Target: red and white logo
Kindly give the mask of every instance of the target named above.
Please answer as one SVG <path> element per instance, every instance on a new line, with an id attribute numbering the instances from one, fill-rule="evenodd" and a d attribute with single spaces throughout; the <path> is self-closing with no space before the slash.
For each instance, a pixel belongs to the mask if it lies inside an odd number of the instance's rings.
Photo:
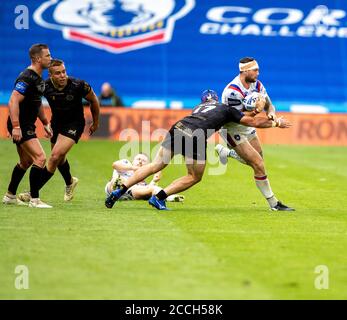
<path id="1" fill-rule="evenodd" d="M 35 12 L 33 17 L 35 22 L 39 25 L 43 27 L 62 31 L 63 37 L 68 40 L 80 42 L 97 48 L 106 50 L 115 53 L 120 53 L 143 48 L 150 46 L 170 42 L 176 21 L 189 13 L 195 7 L 195 0 L 77 0 L 51 0 L 43 3 Z"/>

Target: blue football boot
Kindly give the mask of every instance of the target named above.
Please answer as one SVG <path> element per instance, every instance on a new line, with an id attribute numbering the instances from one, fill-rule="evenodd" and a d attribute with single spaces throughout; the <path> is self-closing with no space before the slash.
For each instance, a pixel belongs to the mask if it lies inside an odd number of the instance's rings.
<path id="1" fill-rule="evenodd" d="M 166 203 L 165 200 L 159 200 L 156 196 L 152 196 L 149 200 L 148 203 L 157 209 L 160 210 L 170 210 L 166 207 Z"/>
<path id="2" fill-rule="evenodd" d="M 105 202 L 105 206 L 108 208 L 112 208 L 114 204 L 123 194 L 121 189 L 117 189 L 113 191 L 112 191 L 108 197 L 106 198 Z"/>

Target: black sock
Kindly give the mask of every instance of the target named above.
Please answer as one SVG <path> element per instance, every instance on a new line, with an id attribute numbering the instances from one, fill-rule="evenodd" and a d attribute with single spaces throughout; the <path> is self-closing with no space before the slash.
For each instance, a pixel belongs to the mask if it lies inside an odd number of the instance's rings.
<path id="1" fill-rule="evenodd" d="M 162 190 L 158 192 L 155 196 L 160 200 L 165 200 L 168 196 L 164 190 L 162 188 Z"/>
<path id="2" fill-rule="evenodd" d="M 10 183 L 8 187 L 8 191 L 14 195 L 15 195 L 20 182 L 24 176 L 26 172 L 26 170 L 21 168 L 19 164 L 17 164 L 14 168 L 12 174 Z"/>
<path id="3" fill-rule="evenodd" d="M 122 195 L 125 194 L 128 189 L 128 187 L 126 187 L 123 183 L 120 187 L 121 193 Z"/>
<path id="4" fill-rule="evenodd" d="M 70 185 L 72 182 L 72 176 L 70 172 L 70 166 L 68 161 L 66 158 L 66 161 L 62 164 L 58 166 L 58 169 L 62 176 L 64 180 L 66 185 Z"/>
<path id="5" fill-rule="evenodd" d="M 41 173 L 41 177 L 40 182 L 38 185 L 38 190 L 40 190 L 50 179 L 50 178 L 55 174 L 48 171 L 46 166 L 42 169 Z"/>
<path id="6" fill-rule="evenodd" d="M 42 172 L 43 169 L 35 165 L 32 165 L 29 176 L 30 189 L 31 197 L 34 198 L 39 198 L 39 190 L 41 182 Z"/>

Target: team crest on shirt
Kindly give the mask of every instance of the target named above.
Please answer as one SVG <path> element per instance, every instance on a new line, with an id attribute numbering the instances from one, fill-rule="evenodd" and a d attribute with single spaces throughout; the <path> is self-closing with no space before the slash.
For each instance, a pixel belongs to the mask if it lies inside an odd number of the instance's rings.
<path id="1" fill-rule="evenodd" d="M 45 84 L 46 83 L 42 82 L 36 86 L 37 90 L 41 93 L 43 94 L 43 93 L 45 89 Z"/>
<path id="2" fill-rule="evenodd" d="M 102 49 L 115 53 L 120 53 L 143 48 L 158 44 L 170 42 L 174 29 L 176 20 L 182 18 L 190 12 L 195 6 L 195 0 L 82 0 L 51 0 L 43 3 L 37 8 L 33 16 L 35 22 L 42 27 L 61 31 L 64 38 L 68 40 L 80 42 L 97 48 Z"/>

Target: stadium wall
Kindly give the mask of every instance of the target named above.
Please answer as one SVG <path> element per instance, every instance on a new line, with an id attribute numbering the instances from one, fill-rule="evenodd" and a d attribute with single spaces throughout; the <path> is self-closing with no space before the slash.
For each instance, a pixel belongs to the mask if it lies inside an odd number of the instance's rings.
<path id="1" fill-rule="evenodd" d="M 93 138 L 110 139 L 124 141 L 133 141 L 137 139 L 157 141 L 161 139 L 173 123 L 190 113 L 190 110 L 174 110 L 166 109 L 162 110 L 148 109 L 142 110 L 124 108 L 118 109 L 105 107 L 101 108 L 100 121 L 100 128 L 93 136 Z M 347 114 L 311 114 L 289 113 L 278 113 L 279 116 L 283 115 L 293 123 L 293 127 L 285 130 L 277 129 L 259 129 L 258 134 L 262 142 L 266 144 L 314 145 L 329 146 L 347 146 Z M 8 114 L 8 108 L 5 106 L 0 106 L 0 137 L 5 139 L 8 135 L 6 125 Z M 85 108 L 86 126 L 82 139 L 86 140 L 91 138 L 88 134 L 88 125 L 92 120 L 89 108 Z M 42 125 L 38 121 L 37 126 L 37 132 L 39 137 L 44 137 L 44 131 Z M 48 117 L 50 117 L 50 108 L 45 108 Z"/>

